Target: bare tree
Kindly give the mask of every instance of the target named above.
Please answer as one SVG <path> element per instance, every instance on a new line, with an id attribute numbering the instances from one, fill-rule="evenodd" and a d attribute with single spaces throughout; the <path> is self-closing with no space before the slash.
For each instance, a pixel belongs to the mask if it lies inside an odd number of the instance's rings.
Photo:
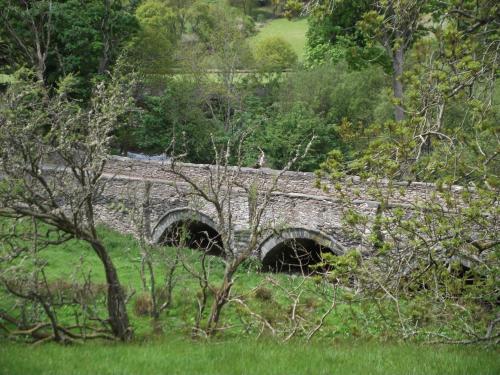
<path id="1" fill-rule="evenodd" d="M 141 260 L 140 275 L 144 291 L 147 291 L 151 304 L 149 311 L 152 318 L 157 323 L 162 312 L 171 307 L 173 290 L 177 280 L 176 272 L 181 260 L 177 249 L 173 254 L 166 249 L 163 243 L 156 244 L 151 241 L 150 217 L 153 204 L 150 197 L 152 184 L 148 180 L 143 184 L 129 186 L 128 200 L 133 205 L 127 210 L 134 227 L 135 233 L 138 239 L 141 256 Z M 163 271 L 164 276 L 163 280 L 159 280 L 157 271 L 160 267 Z M 175 245 L 179 247 L 184 247 L 182 240 L 183 236 L 174 236 L 181 238 L 181 242 Z"/>
<path id="2" fill-rule="evenodd" d="M 115 267 L 97 230 L 95 205 L 101 194 L 105 182 L 101 178 L 108 155 L 112 132 L 130 108 L 131 102 L 123 85 L 116 81 L 106 87 L 102 84 L 97 87 L 88 108 L 84 109 L 68 101 L 64 95 L 51 98 L 40 83 L 20 82 L 11 86 L 0 101 L 0 216 L 12 218 L 30 217 L 64 233 L 62 240 L 74 238 L 87 242 L 101 261 L 105 271 L 107 286 L 107 303 L 109 319 L 113 334 L 123 340 L 129 339 L 132 335 L 125 304 L 125 296 Z"/>
<path id="3" fill-rule="evenodd" d="M 20 336 L 34 340 L 35 344 L 51 340 L 61 343 L 70 343 L 75 341 L 99 338 L 114 339 L 107 324 L 103 324 L 103 319 L 99 318 L 97 304 L 106 290 L 91 281 L 91 271 L 85 273 L 82 263 L 74 268 L 69 278 L 49 280 L 47 276 L 50 267 L 43 255 L 47 246 L 57 246 L 67 241 L 69 237 L 65 232 L 45 227 L 32 217 L 10 220 L 3 220 L 0 225 L 0 284 L 6 292 L 4 305 L 7 309 L 0 311 L 0 320 L 7 322 L 2 327 L 8 336 L 16 338 Z M 58 311 L 63 307 L 73 309 L 74 321 L 70 324 L 62 324 L 58 318 Z M 7 310 L 10 300 L 15 310 L 20 312 L 16 315 Z"/>
<path id="4" fill-rule="evenodd" d="M 215 212 L 219 237 L 223 250 L 223 259 L 225 266 L 223 278 L 221 284 L 213 290 L 214 298 L 204 330 L 209 335 L 214 334 L 218 328 L 222 309 L 231 300 L 231 290 L 233 286 L 235 273 L 243 262 L 255 253 L 262 235 L 271 226 L 264 219 L 265 214 L 271 202 L 279 180 L 294 164 L 306 155 L 313 141 L 302 147 L 298 147 L 283 170 L 278 171 L 268 180 L 261 180 L 257 174 L 254 180 L 246 181 L 241 175 L 242 151 L 245 137 L 242 137 L 234 146 L 237 165 L 233 167 L 230 164 L 232 157 L 233 147 L 230 141 L 220 149 L 214 143 L 215 162 L 213 166 L 207 167 L 209 177 L 203 181 L 198 180 L 183 169 L 183 165 L 178 162 L 180 156 L 174 155 L 166 167 L 190 187 L 190 195 L 197 198 Z M 236 226 L 233 217 L 233 204 L 237 196 L 242 192 L 248 199 L 250 216 L 248 220 L 248 239 L 244 248 L 237 248 L 235 237 Z M 202 275 L 201 284 L 206 285 L 206 279 Z"/>

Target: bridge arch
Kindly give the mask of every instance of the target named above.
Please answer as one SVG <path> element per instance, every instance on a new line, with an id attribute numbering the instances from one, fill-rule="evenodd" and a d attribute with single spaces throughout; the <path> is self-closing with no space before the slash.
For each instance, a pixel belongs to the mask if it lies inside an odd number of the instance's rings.
<path id="1" fill-rule="evenodd" d="M 271 235 L 262 242 L 259 248 L 260 257 L 264 269 L 277 272 L 308 272 L 308 267 L 320 261 L 322 252 L 329 252 L 338 255 L 342 255 L 345 251 L 344 247 L 330 236 L 322 232 L 304 228 L 287 228 Z"/>
<path id="2" fill-rule="evenodd" d="M 210 254 L 217 255 L 223 255 L 223 247 L 217 227 L 216 223 L 206 214 L 190 208 L 185 207 L 171 210 L 161 217 L 155 226 L 152 232 L 152 241 L 155 243 L 161 243 L 173 246 L 178 246 L 181 241 L 181 237 L 185 236 L 185 246 L 190 248 L 207 250 Z"/>

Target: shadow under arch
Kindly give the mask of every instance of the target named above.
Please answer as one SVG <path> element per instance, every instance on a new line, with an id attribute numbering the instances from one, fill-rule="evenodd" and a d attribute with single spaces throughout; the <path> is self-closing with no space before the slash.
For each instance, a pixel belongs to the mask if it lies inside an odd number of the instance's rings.
<path id="1" fill-rule="evenodd" d="M 152 243 L 163 244 L 176 247 L 180 246 L 207 251 L 208 254 L 222 256 L 224 254 L 222 241 L 215 222 L 207 215 L 190 208 L 178 208 L 167 212 L 156 224 L 152 232 Z"/>
<path id="2" fill-rule="evenodd" d="M 321 253 L 329 252 L 336 255 L 341 255 L 345 253 L 345 247 L 336 241 L 330 236 L 319 231 L 302 228 L 289 228 L 273 234 L 266 238 L 261 244 L 259 248 L 259 252 L 264 270 L 276 272 L 303 273 L 309 273 L 311 272 L 309 267 L 317 263 L 321 260 Z"/>

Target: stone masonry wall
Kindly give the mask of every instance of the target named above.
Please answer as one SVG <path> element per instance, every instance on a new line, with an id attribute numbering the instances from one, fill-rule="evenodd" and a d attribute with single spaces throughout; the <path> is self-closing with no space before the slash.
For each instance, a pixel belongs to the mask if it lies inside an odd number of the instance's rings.
<path id="1" fill-rule="evenodd" d="M 192 193 L 191 186 L 173 172 L 170 162 L 150 161 L 141 161 L 120 157 L 113 157 L 107 164 L 105 172 L 106 186 L 98 211 L 101 220 L 111 227 L 126 233 L 134 233 L 134 226 L 131 220 L 131 210 L 144 200 L 145 182 L 151 185 L 150 195 L 151 213 L 150 220 L 152 229 L 168 213 L 181 208 L 188 208 L 205 215 L 217 224 L 217 217 L 214 208 Z M 317 178 L 313 173 L 293 172 L 285 172 L 280 177 L 261 223 L 265 233 L 272 233 L 273 229 L 286 228 L 301 228 L 325 234 L 346 248 L 355 246 L 359 239 L 347 236 L 341 228 L 343 204 L 338 193 L 328 181 L 321 181 L 328 188 L 324 190 L 317 187 Z M 255 187 L 261 191 L 265 191 L 280 172 L 266 168 L 258 169 L 229 167 L 227 174 L 235 177 L 237 187 L 233 188 L 231 202 L 231 212 L 239 241 L 243 244 L 245 240 L 245 231 L 249 226 L 249 202 L 248 195 L 243 188 Z M 370 194 L 369 187 L 362 183 L 356 178 L 349 178 L 344 186 L 350 200 L 357 211 L 374 218 L 377 212 L 378 204 Z M 404 206 L 410 205 L 424 199 L 436 190 L 432 184 L 418 183 L 399 183 L 391 194 L 390 204 Z M 185 175 L 203 186 L 208 186 L 207 181 L 216 176 L 216 165 L 175 164 Z M 459 192 L 461 187 L 453 187 L 453 191 Z M 367 233 L 359 233 L 362 237 L 369 234 L 367 228 Z"/>

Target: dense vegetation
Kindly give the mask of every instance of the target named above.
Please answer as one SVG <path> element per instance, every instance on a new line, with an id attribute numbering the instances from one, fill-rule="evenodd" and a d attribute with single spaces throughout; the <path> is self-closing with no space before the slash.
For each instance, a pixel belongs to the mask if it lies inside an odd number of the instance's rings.
<path id="1" fill-rule="evenodd" d="M 368 300 L 363 300 L 346 293 L 340 296 L 337 305 L 313 340 L 307 343 L 302 338 L 295 338 L 283 343 L 277 343 L 272 331 L 251 314 L 260 314 L 284 338 L 293 324 L 290 319 L 297 286 L 301 285 L 301 301 L 295 313 L 308 320 L 304 328 L 313 327 L 330 305 L 328 285 L 317 282 L 292 275 L 260 272 L 257 263 L 247 262 L 238 273 L 237 293 L 250 308 L 238 303 L 233 304 L 224 312 L 224 321 L 227 328 L 221 336 L 211 341 L 190 341 L 197 308 L 198 281 L 189 270 L 200 271 L 202 254 L 196 250 L 167 248 L 155 257 L 159 283 L 166 277 L 172 260 L 178 255 L 180 260 L 173 277 L 174 287 L 170 304 L 156 323 L 151 320 L 151 298 L 140 277 L 141 263 L 140 244 L 132 238 L 104 229 L 100 230 L 130 298 L 131 321 L 136 337 L 135 343 L 126 345 L 106 342 L 87 341 L 86 345 L 61 348 L 45 345 L 26 351 L 26 346 L 0 341 L 0 372 L 8 374 L 37 373 L 126 373 L 167 371 L 174 373 L 274 373 L 278 372 L 303 373 L 354 373 L 393 374 L 419 372 L 431 374 L 466 374 L 470 373 L 493 374 L 498 371 L 497 350 L 473 347 L 437 346 L 430 347 L 417 343 L 403 344 L 399 342 L 398 331 L 388 318 L 397 312 L 388 305 L 379 310 Z M 81 310 L 78 304 L 61 304 L 57 311 L 60 322 L 73 322 L 77 315 L 81 322 L 96 312 L 104 312 L 105 276 L 90 248 L 83 241 L 71 241 L 60 247 L 55 246 L 45 249 L 38 260 L 48 264 L 45 270 L 54 305 L 71 300 L 73 295 L 84 293 L 86 310 Z M 223 263 L 219 257 L 208 257 L 212 283 L 218 282 L 223 276 Z M 416 303 L 410 306 L 415 317 L 425 316 L 429 329 L 434 324 L 432 315 Z M 2 291 L 0 310 L 11 312 L 11 296 Z M 27 316 L 39 313 L 27 304 L 21 307 Z M 162 303 L 168 297 L 162 285 Z M 46 358 L 60 358 L 56 361 L 47 361 Z"/>
<path id="2" fill-rule="evenodd" d="M 191 345 L 184 338 L 248 336 L 251 349 L 254 337 L 273 336 L 273 340 L 305 342 L 316 338 L 313 357 L 334 339 L 351 339 L 497 345 L 500 339 L 499 284 L 500 237 L 499 214 L 500 97 L 497 89 L 500 7 L 495 0 L 335 0 L 89 0 L 54 0 L 24 1 L 0 0 L 0 217 L 0 330 L 9 336 L 34 341 L 138 340 L 173 334 L 180 347 Z M 342 229 L 359 245 L 342 256 L 324 255 L 308 277 L 261 273 L 251 257 L 255 242 L 238 257 L 232 250 L 234 229 L 230 224 L 219 228 L 225 259 L 150 244 L 141 214 L 147 204 L 137 199 L 137 207 L 114 207 L 129 215 L 138 232 L 137 241 L 97 227 L 96 203 L 100 198 L 103 169 L 109 153 L 126 155 L 128 151 L 162 155 L 189 162 L 315 171 L 319 177 L 317 187 L 327 190 L 326 178 L 344 205 Z M 228 175 L 221 172 L 208 188 L 186 180 L 198 197 L 213 205 L 222 224 L 231 214 L 221 202 L 221 186 L 235 186 Z M 393 195 L 404 195 L 399 181 L 432 183 L 436 192 L 406 208 L 392 206 Z M 378 204 L 376 221 L 357 211 L 347 192 L 351 175 L 357 175 L 366 187 L 365 197 Z M 274 190 L 256 193 L 255 186 L 246 186 L 249 200 L 254 206 L 250 237 L 257 240 L 261 215 Z M 379 367 L 377 372 L 439 372 L 464 349 L 443 349 L 443 365 L 422 370 L 409 360 L 408 367 Z M 24 346 L 17 344 L 0 349 L 0 364 L 13 373 L 35 368 L 3 359 Z M 67 173 L 55 183 L 44 173 L 45 160 L 62 159 Z M 110 359 L 126 355 L 128 347 L 108 346 L 99 342 L 95 346 Z M 404 355 L 414 347 L 388 346 L 389 356 Z M 481 353 L 489 364 L 484 372 L 497 372 L 492 352 Z M 61 353 L 49 345 L 33 354 Z M 79 358 L 89 348 L 65 354 Z M 325 367 L 309 367 L 295 367 L 321 373 Z M 215 349 L 201 345 L 202 358 Z M 174 348 L 160 337 L 158 347 Z M 182 231 L 180 245 L 187 245 Z M 279 354 L 291 347 L 279 346 Z M 375 350 L 370 344 L 360 350 Z"/>

